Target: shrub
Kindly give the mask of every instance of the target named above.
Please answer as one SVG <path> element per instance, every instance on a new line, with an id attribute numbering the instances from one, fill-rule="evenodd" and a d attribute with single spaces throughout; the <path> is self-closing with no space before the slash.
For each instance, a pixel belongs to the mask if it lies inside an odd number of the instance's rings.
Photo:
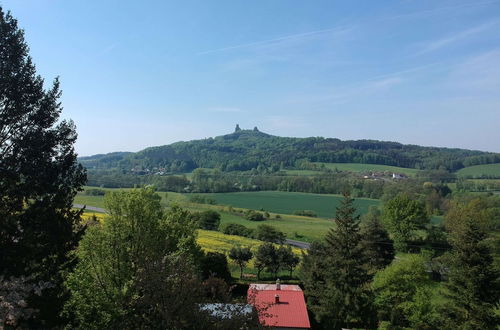
<path id="1" fill-rule="evenodd" d="M 286 237 L 286 235 L 272 226 L 263 224 L 264 225 L 259 225 L 256 230 L 256 238 L 263 241 L 277 243 L 283 243 Z"/>
<path id="2" fill-rule="evenodd" d="M 92 196 L 103 196 L 105 195 L 105 191 L 101 189 L 95 188 L 91 188 L 93 189 L 86 189 L 85 191 L 85 195 Z"/>
<path id="3" fill-rule="evenodd" d="M 215 252 L 207 252 L 201 260 L 202 277 L 204 280 L 208 279 L 212 277 L 220 278 L 229 283 L 232 279 L 228 266 L 226 255 L 221 253 Z"/>
<path id="4" fill-rule="evenodd" d="M 262 221 L 266 219 L 262 213 L 251 210 L 250 210 L 246 212 L 245 217 L 247 220 L 256 221 Z"/>
<path id="5" fill-rule="evenodd" d="M 317 217 L 317 215 L 314 211 L 310 210 L 297 210 L 292 213 L 295 215 L 305 216 L 312 217 Z"/>
<path id="6" fill-rule="evenodd" d="M 244 226 L 244 225 L 239 224 L 231 223 L 227 225 L 226 225 L 224 229 L 223 228 L 223 233 L 229 235 L 234 235 L 252 238 L 253 236 L 253 230 Z"/>
<path id="7" fill-rule="evenodd" d="M 193 195 L 189 197 L 189 201 L 194 203 L 205 204 L 209 204 L 214 205 L 216 204 L 216 200 L 210 197 L 198 195 Z"/>
<path id="8" fill-rule="evenodd" d="M 220 214 L 217 212 L 213 210 L 205 210 L 207 211 L 200 212 L 196 212 L 192 214 L 193 219 L 198 223 L 199 228 L 207 230 L 217 230 L 219 229 L 220 219 Z"/>

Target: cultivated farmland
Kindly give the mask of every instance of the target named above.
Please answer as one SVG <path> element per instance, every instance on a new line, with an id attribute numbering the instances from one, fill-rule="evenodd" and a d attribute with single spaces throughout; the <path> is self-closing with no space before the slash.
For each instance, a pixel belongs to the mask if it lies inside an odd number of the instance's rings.
<path id="1" fill-rule="evenodd" d="M 500 178 L 500 162 L 495 164 L 478 165 L 474 166 L 466 167 L 457 171 L 457 176 L 461 178 Z"/>
<path id="2" fill-rule="evenodd" d="M 339 195 L 313 194 L 307 193 L 286 192 L 272 191 L 260 191 L 258 192 L 215 193 L 206 195 L 216 200 L 218 204 L 257 210 L 264 210 L 270 212 L 285 214 L 292 214 L 297 210 L 313 210 L 319 217 L 328 218 L 333 218 L 335 214 L 335 210 L 340 204 L 340 202 L 343 197 Z M 366 213 L 370 205 L 379 205 L 380 201 L 372 199 L 358 198 L 354 204 L 360 214 Z"/>
<path id="3" fill-rule="evenodd" d="M 385 171 L 404 174 L 410 176 L 414 176 L 419 170 L 411 168 L 406 168 L 394 166 L 373 164 L 349 163 L 312 163 L 315 164 L 320 165 L 324 164 L 326 168 L 333 170 L 343 171 L 358 172 L 370 172 L 374 171 L 379 172 L 385 172 Z"/>

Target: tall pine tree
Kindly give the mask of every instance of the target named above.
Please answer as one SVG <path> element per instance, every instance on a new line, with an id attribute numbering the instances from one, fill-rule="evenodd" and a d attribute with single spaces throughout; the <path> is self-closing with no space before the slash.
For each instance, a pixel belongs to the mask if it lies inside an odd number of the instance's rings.
<path id="1" fill-rule="evenodd" d="M 495 306 L 500 300 L 500 289 L 499 272 L 495 269 L 490 249 L 486 242 L 487 232 L 488 213 L 475 200 L 466 205 L 454 205 L 447 215 L 446 226 L 450 233 L 450 243 L 452 247 L 451 256 L 451 270 L 447 287 L 448 297 L 450 301 L 448 308 L 448 318 L 449 326 L 458 329 L 495 329 L 500 322 L 500 318 L 495 313 Z"/>
<path id="2" fill-rule="evenodd" d="M 324 328 L 333 329 L 368 326 L 372 320 L 371 298 L 368 283 L 370 279 L 366 265 L 366 257 L 362 249 L 359 225 L 359 216 L 354 215 L 356 211 L 353 205 L 353 200 L 346 192 L 341 204 L 336 211 L 335 222 L 336 226 L 329 231 L 325 238 L 325 242 L 322 248 L 311 249 L 310 253 L 305 259 L 302 275 L 310 308 L 315 315 L 317 320 Z"/>
<path id="3" fill-rule="evenodd" d="M 79 236 L 80 212 L 72 210 L 73 197 L 86 180 L 85 172 L 77 162 L 73 145 L 76 139 L 75 127 L 71 121 L 59 120 L 62 108 L 58 100 L 60 96 L 59 83 L 57 78 L 49 89 L 44 89 L 44 80 L 37 74 L 29 54 L 22 30 L 18 28 L 17 21 L 8 13 L 4 13 L 0 6 L 0 222 L 0 275 L 6 278 L 28 276 L 35 283 L 42 281 L 52 287 L 43 291 L 41 297 L 28 299 L 29 306 L 40 310 L 39 322 L 31 327 L 53 327 L 58 321 L 58 314 L 64 300 L 61 296 L 62 271 L 68 264 L 68 252 L 76 246 Z"/>
<path id="4" fill-rule="evenodd" d="M 362 240 L 361 245 L 367 258 L 367 262 L 370 272 L 374 273 L 384 268 L 391 263 L 394 258 L 395 254 L 393 242 L 390 238 L 388 233 L 384 228 L 380 220 L 380 211 L 377 209 L 370 209 L 368 214 L 364 218 L 365 221 L 361 227 Z"/>

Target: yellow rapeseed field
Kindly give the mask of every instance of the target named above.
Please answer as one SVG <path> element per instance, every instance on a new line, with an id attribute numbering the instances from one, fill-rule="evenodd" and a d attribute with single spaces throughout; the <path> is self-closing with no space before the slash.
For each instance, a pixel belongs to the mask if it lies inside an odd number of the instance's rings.
<path id="1" fill-rule="evenodd" d="M 253 253 L 255 253 L 258 247 L 263 243 L 262 241 L 239 236 L 233 235 L 227 235 L 220 232 L 214 231 L 203 230 L 199 229 L 198 234 L 197 241 L 204 251 L 216 252 L 223 253 L 227 255 L 230 249 L 234 246 L 250 247 Z M 292 251 L 297 255 L 301 256 L 301 250 L 297 248 L 292 247 Z M 247 267 L 253 268 L 253 258 L 249 263 Z"/>

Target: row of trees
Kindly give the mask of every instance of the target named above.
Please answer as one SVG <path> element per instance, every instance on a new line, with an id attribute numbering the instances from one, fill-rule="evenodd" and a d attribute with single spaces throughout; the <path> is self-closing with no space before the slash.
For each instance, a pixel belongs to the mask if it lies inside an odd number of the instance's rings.
<path id="1" fill-rule="evenodd" d="M 485 204 L 478 200 L 454 204 L 446 218 L 446 225 L 450 247 L 449 252 L 441 251 L 441 260 L 445 265 L 441 269 L 448 279 L 442 294 L 428 276 L 433 266 L 433 253 L 410 254 L 393 260 L 394 252 L 392 243 L 376 215 L 372 212 L 361 229 L 350 198 L 347 194 L 342 204 L 337 210 L 336 226 L 330 230 L 322 243 L 313 244 L 305 257 L 300 273 L 304 286 L 309 308 L 314 314 L 319 327 L 329 329 L 374 327 L 389 328 L 407 327 L 422 329 L 444 328 L 449 329 L 494 329 L 499 321 L 495 312 L 500 295 L 498 270 L 494 267 L 490 249 L 486 238 L 492 214 L 484 208 Z M 413 225 L 422 221 L 420 207 L 401 195 L 385 207 L 385 222 L 390 225 L 392 216 L 402 221 L 393 221 L 391 230 L 398 249 L 407 249 L 404 243 L 408 232 L 414 229 Z"/>
<path id="2" fill-rule="evenodd" d="M 257 271 L 257 279 L 260 280 L 261 273 L 265 270 L 273 274 L 274 278 L 277 278 L 278 272 L 281 270 L 288 270 L 290 278 L 293 276 L 293 271 L 300 261 L 300 258 L 294 254 L 290 246 L 281 245 L 277 247 L 272 243 L 268 242 L 259 246 L 254 254 L 248 247 L 235 246 L 231 249 L 228 256 L 240 267 L 240 279 L 243 278 L 243 271 L 248 262 L 253 258 L 255 258 L 254 265 Z"/>

